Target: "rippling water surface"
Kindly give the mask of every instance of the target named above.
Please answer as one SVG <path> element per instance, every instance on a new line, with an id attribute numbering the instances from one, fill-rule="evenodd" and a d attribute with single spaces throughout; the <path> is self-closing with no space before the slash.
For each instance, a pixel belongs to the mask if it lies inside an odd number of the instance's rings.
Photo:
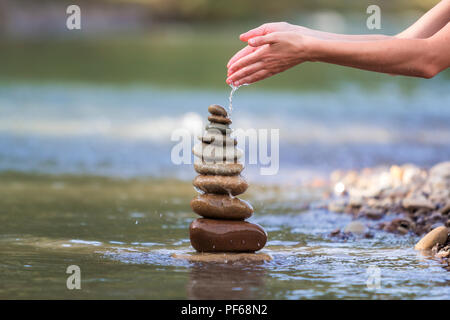
<path id="1" fill-rule="evenodd" d="M 353 238 L 346 241 L 332 239 L 327 235 L 334 229 L 345 226 L 352 218 L 318 209 L 305 210 L 306 204 L 320 200 L 322 191 L 301 186 L 303 181 L 319 176 L 327 176 L 331 170 L 410 162 L 423 166 L 450 159 L 450 94 L 447 87 L 435 84 L 431 87 L 424 86 L 410 92 L 403 92 L 396 88 L 382 88 L 377 92 L 366 92 L 350 87 L 334 93 L 295 94 L 246 91 L 244 87 L 234 96 L 233 125 L 237 128 L 280 128 L 280 173 L 275 176 L 259 176 L 258 166 L 248 166 L 245 172 L 252 186 L 244 197 L 255 206 L 255 214 L 250 220 L 262 225 L 268 232 L 269 242 L 263 251 L 273 256 L 273 261 L 261 263 L 192 263 L 171 258 L 171 254 L 191 252 L 188 235 L 189 223 L 196 218 L 188 203 L 195 193 L 189 181 L 194 175 L 192 165 L 175 166 L 170 162 L 171 131 L 182 126 L 195 133 L 205 123 L 207 106 L 212 103 L 226 104 L 227 92 L 175 91 L 147 88 L 71 87 L 60 85 L 2 85 L 0 89 L 0 298 L 260 298 L 283 299 L 322 298 L 336 299 L 349 298 L 420 298 L 450 299 L 449 273 L 436 261 L 415 252 L 412 248 L 417 239 L 414 235 L 398 236 L 376 231 L 373 239 Z M 79 265 L 82 273 L 82 290 L 66 290 L 66 268 L 70 265 Z M 371 274 L 369 267 L 377 267 L 380 273 L 380 288 L 368 289 L 366 282 Z M 374 223 L 362 220 L 371 227 Z"/>

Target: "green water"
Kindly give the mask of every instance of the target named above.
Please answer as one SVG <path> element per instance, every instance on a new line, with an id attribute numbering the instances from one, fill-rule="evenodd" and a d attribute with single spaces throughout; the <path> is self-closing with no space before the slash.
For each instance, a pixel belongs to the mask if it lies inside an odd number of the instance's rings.
<path id="1" fill-rule="evenodd" d="M 324 298 L 330 299 L 353 298 L 450 298 L 448 272 L 438 263 L 414 252 L 411 248 L 417 239 L 412 236 L 399 237 L 377 232 L 374 239 L 354 239 L 344 242 L 331 239 L 326 235 L 336 227 L 345 225 L 351 218 L 319 210 L 305 210 L 305 204 L 320 197 L 320 191 L 301 188 L 293 189 L 252 185 L 246 198 L 253 203 L 256 211 L 252 221 L 259 223 L 268 231 L 269 241 L 264 251 L 273 257 L 273 261 L 256 264 L 194 263 L 173 259 L 170 254 L 192 252 L 188 237 L 188 225 L 196 216 L 190 211 L 189 202 L 195 193 L 189 182 L 165 179 L 116 179 L 87 176 L 72 176 L 29 174 L 8 172 L 0 174 L 0 298 L 103 299 L 107 298 L 138 299 L 212 298 L 285 299 Z M 81 270 L 81 290 L 68 290 L 66 285 L 68 265 L 78 265 Z M 368 266 L 380 267 L 381 285 L 379 289 L 367 289 Z"/>

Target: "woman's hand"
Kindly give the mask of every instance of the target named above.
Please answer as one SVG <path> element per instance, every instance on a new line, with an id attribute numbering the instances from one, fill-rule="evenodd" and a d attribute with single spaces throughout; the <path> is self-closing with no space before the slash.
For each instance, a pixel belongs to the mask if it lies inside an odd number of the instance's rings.
<path id="1" fill-rule="evenodd" d="M 300 27 L 295 25 L 284 22 L 276 22 L 272 23 L 267 23 L 246 32 L 240 35 L 240 40 L 247 43 L 249 39 L 259 36 L 261 36 L 275 32 L 295 31 Z M 255 51 L 257 48 L 248 45 L 235 54 L 229 61 L 227 64 L 227 68 L 231 66 L 235 62 L 241 58 Z"/>
<path id="2" fill-rule="evenodd" d="M 237 86 L 256 82 L 286 70 L 298 64 L 311 59 L 308 52 L 308 44 L 312 41 L 312 38 L 304 36 L 297 32 L 293 31 L 288 31 L 284 32 L 273 32 L 265 35 L 252 37 L 248 39 L 248 43 L 251 49 L 251 53 L 242 54 L 242 57 L 235 59 L 228 67 L 228 74 L 227 83 Z M 248 37 L 248 33 L 252 34 L 252 30 L 240 36 L 243 37 Z"/>

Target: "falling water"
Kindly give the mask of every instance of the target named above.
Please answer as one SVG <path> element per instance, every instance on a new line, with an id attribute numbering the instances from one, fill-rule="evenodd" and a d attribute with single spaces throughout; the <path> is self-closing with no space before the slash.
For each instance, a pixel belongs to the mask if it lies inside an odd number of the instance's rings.
<path id="1" fill-rule="evenodd" d="M 229 97 L 229 112 L 231 117 L 232 109 L 232 101 L 233 95 L 235 91 L 242 86 L 245 86 L 249 84 L 243 84 L 238 86 L 234 86 L 232 83 L 228 85 L 231 87 L 231 91 Z"/>

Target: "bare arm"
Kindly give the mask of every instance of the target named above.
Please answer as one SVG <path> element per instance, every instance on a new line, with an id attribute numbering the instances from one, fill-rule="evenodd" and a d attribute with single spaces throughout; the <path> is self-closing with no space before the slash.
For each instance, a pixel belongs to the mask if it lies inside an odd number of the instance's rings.
<path id="1" fill-rule="evenodd" d="M 385 40 L 391 38 L 392 36 L 385 35 L 381 34 L 365 34 L 357 35 L 343 34 L 339 34 L 327 32 L 311 29 L 305 27 L 299 26 L 295 26 L 297 27 L 297 31 L 303 35 L 313 37 L 324 40 L 337 41 L 370 41 Z"/>
<path id="2" fill-rule="evenodd" d="M 425 39 L 400 39 L 395 37 L 385 40 L 360 42 L 338 41 L 329 41 L 301 35 L 295 32 L 276 32 L 263 36 L 253 38 L 249 40 L 249 45 L 257 49 L 229 66 L 227 82 L 236 85 L 249 84 L 266 78 L 286 70 L 294 66 L 307 61 L 318 61 L 385 73 L 430 78 L 450 66 L 450 22 L 446 26 L 429 38 Z"/>
<path id="3" fill-rule="evenodd" d="M 449 67 L 450 65 L 450 23 L 447 23 L 440 31 L 436 32 L 433 36 L 426 39 L 391 39 L 372 42 L 355 43 L 351 42 L 338 42 L 331 44 L 322 41 L 312 45 L 311 52 L 312 60 L 342 65 L 367 70 L 386 73 L 419 77 L 430 78 Z"/>
<path id="4" fill-rule="evenodd" d="M 275 32 L 296 32 L 303 36 L 332 41 L 369 41 L 386 40 L 394 38 L 411 39 L 422 39 L 430 37 L 445 26 L 450 21 L 450 0 L 441 0 L 438 4 L 426 13 L 415 23 L 407 29 L 395 36 L 367 34 L 359 35 L 349 35 L 326 32 L 311 29 L 301 26 L 293 25 L 285 22 L 267 23 L 240 35 L 240 40 L 247 42 L 252 38 L 266 35 Z M 227 64 L 228 68 L 238 60 L 256 51 L 257 48 L 250 46 L 246 46 L 232 57 Z"/>
<path id="5" fill-rule="evenodd" d="M 444 27 L 450 20 L 450 0 L 442 0 L 435 6 L 427 12 L 417 21 L 411 26 L 396 36 L 400 38 L 419 39 L 427 38 L 433 35 L 438 31 Z"/>

